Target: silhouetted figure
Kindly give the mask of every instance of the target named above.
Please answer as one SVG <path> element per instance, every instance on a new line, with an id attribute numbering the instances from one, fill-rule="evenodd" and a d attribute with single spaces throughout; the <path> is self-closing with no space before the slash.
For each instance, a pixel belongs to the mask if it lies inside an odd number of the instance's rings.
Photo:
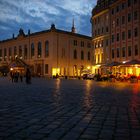
<path id="1" fill-rule="evenodd" d="M 27 84 L 31 84 L 31 73 L 29 69 L 30 68 L 27 68 L 26 73 L 26 82 Z"/>
<path id="2" fill-rule="evenodd" d="M 23 75 L 21 71 L 20 76 L 20 81 L 23 82 Z"/>
<path id="3" fill-rule="evenodd" d="M 12 83 L 14 82 L 14 74 L 11 70 L 10 75 Z"/>

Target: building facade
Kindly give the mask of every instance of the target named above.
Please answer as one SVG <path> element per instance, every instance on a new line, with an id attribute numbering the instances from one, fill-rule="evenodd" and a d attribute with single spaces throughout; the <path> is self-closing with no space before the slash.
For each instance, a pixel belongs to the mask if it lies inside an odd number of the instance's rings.
<path id="1" fill-rule="evenodd" d="M 96 72 L 96 65 L 99 65 L 98 70 L 101 74 L 102 72 L 102 67 L 107 64 L 115 62 L 125 63 L 125 62 L 133 60 L 140 60 L 140 1 L 138 0 L 97 0 L 97 5 L 93 8 L 92 13 L 91 24 L 92 22 L 92 42 L 94 46 L 94 56 L 95 74 Z M 124 73 L 128 73 L 133 70 L 125 69 L 123 69 Z M 140 74 L 140 69 L 138 68 L 136 72 Z"/>
<path id="2" fill-rule="evenodd" d="M 93 49 L 91 43 L 91 37 L 75 33 L 75 29 L 73 24 L 72 31 L 70 32 L 65 31 L 57 29 L 56 29 L 54 24 L 52 24 L 51 28 L 48 30 L 43 31 L 35 33 L 30 33 L 30 30 L 26 36 L 21 28 L 19 32 L 18 36 L 11 39 L 0 41 L 0 62 L 1 64 L 5 63 L 9 64 L 17 58 L 22 60 L 32 68 L 32 72 L 37 75 L 48 76 L 54 76 L 57 74 L 63 76 L 80 76 L 82 72 L 83 69 L 90 68 L 92 64 L 93 53 L 92 52 Z"/>

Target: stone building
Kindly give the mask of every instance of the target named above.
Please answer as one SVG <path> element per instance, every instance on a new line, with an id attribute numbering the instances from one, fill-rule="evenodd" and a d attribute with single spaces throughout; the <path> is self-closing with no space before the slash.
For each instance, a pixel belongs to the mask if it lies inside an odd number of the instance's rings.
<path id="1" fill-rule="evenodd" d="M 94 72 L 96 73 L 98 72 L 103 73 L 104 71 L 104 66 L 116 62 L 123 64 L 122 68 L 119 69 L 119 71 L 128 74 L 128 73 L 132 73 L 132 67 L 123 67 L 126 62 L 134 60 L 140 60 L 140 1 L 138 0 L 98 0 L 97 5 L 93 8 L 92 13 L 91 24 L 92 22 L 92 42 L 94 46 Z M 134 70 L 133 70 L 136 75 L 140 74 L 140 70 L 139 66 Z"/>
<path id="2" fill-rule="evenodd" d="M 79 76 L 82 74 L 82 70 L 86 69 L 91 67 L 92 63 L 93 54 L 92 52 L 91 37 L 79 34 L 75 32 L 74 22 L 72 27 L 71 32 L 56 29 L 54 24 L 52 24 L 50 29 L 39 32 L 34 33 L 30 33 L 30 31 L 29 30 L 27 36 L 21 28 L 17 37 L 16 38 L 13 34 L 13 38 L 1 41 L 0 42 L 0 64 L 6 64 L 8 65 L 17 59 L 22 61 L 24 64 L 24 62 L 31 67 L 33 73 L 37 75 L 46 76 L 54 76 L 58 74 L 58 75 L 65 76 Z"/>

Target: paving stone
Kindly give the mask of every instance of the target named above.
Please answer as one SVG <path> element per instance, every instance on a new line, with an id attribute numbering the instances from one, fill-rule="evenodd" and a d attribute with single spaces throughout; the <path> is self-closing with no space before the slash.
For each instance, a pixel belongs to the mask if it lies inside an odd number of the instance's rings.
<path id="1" fill-rule="evenodd" d="M 57 80 L 53 79 L 48 80 L 44 78 L 32 78 L 32 84 L 28 86 L 24 83 L 12 83 L 5 78 L 0 77 L 0 139 L 9 140 L 35 140 L 33 139 L 42 140 L 58 140 L 111 140 L 128 140 L 130 139 L 135 140 L 140 139 L 140 85 L 137 83 L 138 89 L 138 93 L 133 95 L 133 91 L 135 87 L 135 84 L 125 83 L 114 83 L 96 82 L 92 80 L 70 80 L 61 79 L 59 87 L 58 86 Z"/>

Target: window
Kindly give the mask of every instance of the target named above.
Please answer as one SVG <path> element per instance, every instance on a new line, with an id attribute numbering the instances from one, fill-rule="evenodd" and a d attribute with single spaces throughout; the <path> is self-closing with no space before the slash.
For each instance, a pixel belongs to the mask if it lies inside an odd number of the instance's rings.
<path id="1" fill-rule="evenodd" d="M 125 24 L 125 16 L 122 16 L 122 24 Z"/>
<path id="2" fill-rule="evenodd" d="M 131 37 L 131 30 L 128 30 L 128 39 L 132 38 Z"/>
<path id="3" fill-rule="evenodd" d="M 14 57 L 18 56 L 17 55 L 17 49 L 15 45 L 14 50 Z"/>
<path id="4" fill-rule="evenodd" d="M 114 49 L 112 49 L 112 60 L 114 57 Z"/>
<path id="5" fill-rule="evenodd" d="M 125 32 L 122 32 L 122 40 L 125 40 Z"/>
<path id="6" fill-rule="evenodd" d="M 132 21 L 131 20 L 131 13 L 128 13 L 128 22 Z"/>
<path id="7" fill-rule="evenodd" d="M 0 49 L 0 61 L 2 61 L 2 49 Z"/>
<path id="8" fill-rule="evenodd" d="M 84 47 L 84 41 L 81 41 L 81 47 Z"/>
<path id="9" fill-rule="evenodd" d="M 74 46 L 77 46 L 77 40 L 74 40 L 73 44 L 74 42 Z"/>
<path id="10" fill-rule="evenodd" d="M 117 48 L 117 58 L 121 57 L 120 56 L 120 50 L 121 49 Z"/>
<path id="11" fill-rule="evenodd" d="M 90 52 L 88 52 L 88 60 L 90 60 Z"/>
<path id="12" fill-rule="evenodd" d="M 135 45 L 135 56 L 139 55 L 138 54 L 138 47 L 139 46 Z"/>
<path id="13" fill-rule="evenodd" d="M 117 41 L 119 41 L 119 33 L 117 33 Z"/>
<path id="14" fill-rule="evenodd" d="M 108 25 L 106 28 L 106 32 L 108 33 L 109 29 L 108 30 Z"/>
<path id="15" fill-rule="evenodd" d="M 134 4 L 137 4 L 138 0 L 134 0 Z"/>
<path id="16" fill-rule="evenodd" d="M 134 11 L 134 20 L 137 20 L 138 18 L 138 16 L 137 11 Z"/>
<path id="17" fill-rule="evenodd" d="M 9 51 L 9 60 L 11 60 L 12 52 L 12 48 L 10 46 Z"/>
<path id="18" fill-rule="evenodd" d="M 40 58 L 42 54 L 42 49 L 41 42 L 38 42 L 38 58 Z"/>
<path id="19" fill-rule="evenodd" d="M 81 51 L 81 60 L 84 60 L 84 53 L 85 52 Z"/>
<path id="20" fill-rule="evenodd" d="M 122 3 L 122 11 L 125 7 L 125 3 Z"/>
<path id="21" fill-rule="evenodd" d="M 7 50 L 8 49 L 4 48 L 4 61 L 6 61 L 7 57 Z"/>
<path id="22" fill-rule="evenodd" d="M 48 74 L 49 70 L 49 65 L 47 64 L 45 64 L 45 74 Z"/>
<path id="23" fill-rule="evenodd" d="M 102 27 L 102 33 L 104 33 L 104 27 Z"/>
<path id="24" fill-rule="evenodd" d="M 128 56 L 131 56 L 131 46 L 128 46 Z"/>
<path id="25" fill-rule="evenodd" d="M 112 35 L 112 44 L 114 41 L 114 35 Z"/>
<path id="26" fill-rule="evenodd" d="M 34 56 L 35 47 L 34 49 L 34 43 L 32 43 L 31 46 L 31 58 L 35 57 Z"/>
<path id="27" fill-rule="evenodd" d="M 19 58 L 22 58 L 22 46 L 19 46 Z"/>
<path id="28" fill-rule="evenodd" d="M 131 0 L 128 0 L 128 7 L 132 6 L 131 5 Z"/>
<path id="29" fill-rule="evenodd" d="M 62 48 L 62 58 L 65 58 L 65 48 Z"/>
<path id="30" fill-rule="evenodd" d="M 100 29 L 98 29 L 98 35 L 100 35 Z"/>
<path id="31" fill-rule="evenodd" d="M 119 12 L 119 6 L 117 6 L 116 9 L 116 13 Z"/>
<path id="32" fill-rule="evenodd" d="M 114 15 L 114 9 L 112 9 L 112 15 Z"/>
<path id="33" fill-rule="evenodd" d="M 134 36 L 137 37 L 138 35 L 138 29 L 136 27 L 134 30 Z"/>
<path id="34" fill-rule="evenodd" d="M 45 57 L 48 57 L 49 55 L 49 42 L 47 40 L 45 43 Z"/>
<path id="35" fill-rule="evenodd" d="M 108 46 L 108 39 L 106 39 L 106 46 Z"/>
<path id="36" fill-rule="evenodd" d="M 24 59 L 27 59 L 28 52 L 27 47 L 27 45 L 25 45 L 24 48 Z"/>
<path id="37" fill-rule="evenodd" d="M 116 25 L 119 26 L 119 18 L 117 18 Z"/>
<path id="38" fill-rule="evenodd" d="M 126 48 L 124 46 L 122 49 L 122 57 L 125 57 L 126 56 L 125 53 Z"/>
<path id="39" fill-rule="evenodd" d="M 74 50 L 74 59 L 77 59 L 77 52 L 78 51 Z"/>
<path id="40" fill-rule="evenodd" d="M 91 43 L 87 43 L 87 47 L 90 48 L 91 48 Z"/>

